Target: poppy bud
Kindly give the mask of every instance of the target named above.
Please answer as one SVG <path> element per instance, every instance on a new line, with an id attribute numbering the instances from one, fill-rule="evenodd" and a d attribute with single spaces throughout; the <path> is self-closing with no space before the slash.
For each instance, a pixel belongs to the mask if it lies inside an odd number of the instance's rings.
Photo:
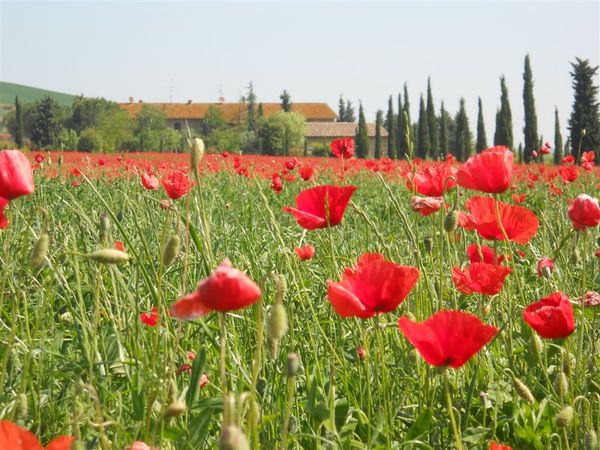
<path id="1" fill-rule="evenodd" d="M 524 400 L 529 403 L 534 403 L 535 399 L 528 387 L 517 377 L 513 377 L 513 386 L 518 395 Z"/>
<path id="2" fill-rule="evenodd" d="M 170 418 L 178 416 L 182 414 L 186 411 L 186 403 L 180 400 L 176 400 L 167 407 L 164 413 L 164 417 L 166 418 Z"/>
<path id="3" fill-rule="evenodd" d="M 483 315 L 486 316 L 490 313 L 491 309 L 491 305 L 489 303 L 485 305 L 483 309 Z"/>
<path id="4" fill-rule="evenodd" d="M 540 354 L 542 353 L 543 349 L 543 344 L 542 340 L 538 334 L 534 333 L 532 336 L 533 342 L 533 346 L 537 353 Z"/>
<path id="5" fill-rule="evenodd" d="M 425 250 L 430 254 L 433 248 L 433 240 L 432 238 L 428 236 L 429 237 L 425 237 L 423 242 L 424 244 Z"/>
<path id="6" fill-rule="evenodd" d="M 456 229 L 457 223 L 458 221 L 456 213 L 454 210 L 450 210 L 444 219 L 444 227 L 445 231 L 449 233 Z"/>
<path id="7" fill-rule="evenodd" d="M 584 127 L 581 131 L 581 136 L 583 137 L 587 135 L 587 131 Z"/>
<path id="8" fill-rule="evenodd" d="M 108 233 L 110 230 L 110 223 L 109 219 L 107 215 L 103 213 L 100 217 L 99 230 L 99 240 L 102 241 L 107 237 Z"/>
<path id="9" fill-rule="evenodd" d="M 287 290 L 287 285 L 286 280 L 284 276 L 280 274 L 276 274 L 274 277 L 275 282 L 276 286 L 276 303 L 280 303 L 283 302 L 283 299 Z"/>
<path id="10" fill-rule="evenodd" d="M 292 433 L 296 433 L 298 430 L 298 421 L 295 416 L 291 415 L 289 421 L 288 432 L 294 434 Z"/>
<path id="11" fill-rule="evenodd" d="M 88 259 L 104 264 L 118 264 L 126 262 L 129 260 L 129 255 L 122 251 L 110 248 L 106 248 L 104 249 L 98 250 L 89 254 L 85 255 Z"/>
<path id="12" fill-rule="evenodd" d="M 242 430 L 237 426 L 231 425 L 224 428 L 218 442 L 218 450 L 250 450 L 250 446 L 246 437 Z"/>
<path id="13" fill-rule="evenodd" d="M 570 406 L 565 406 L 558 414 L 556 417 L 556 422 L 557 426 L 561 428 L 565 428 L 569 426 L 572 421 L 574 414 L 574 409 Z"/>
<path id="14" fill-rule="evenodd" d="M 199 138 L 194 138 L 191 149 L 191 162 L 193 170 L 197 172 L 197 167 L 199 163 L 203 157 L 205 150 L 205 148 L 203 140 Z"/>
<path id="15" fill-rule="evenodd" d="M 579 265 L 579 264 L 581 261 L 580 253 L 579 253 L 578 249 L 575 249 L 572 254 L 572 256 L 571 261 L 573 265 Z"/>
<path id="16" fill-rule="evenodd" d="M 287 374 L 288 378 L 292 378 L 295 377 L 300 367 L 300 365 L 299 356 L 295 353 L 290 353 L 288 354 L 287 363 Z"/>
<path id="17" fill-rule="evenodd" d="M 169 239 L 165 245 L 162 250 L 161 259 L 162 266 L 166 268 L 177 258 L 180 250 L 180 238 L 178 234 L 173 234 Z"/>
<path id="18" fill-rule="evenodd" d="M 591 430 L 586 431 L 584 438 L 584 446 L 585 450 L 598 450 L 598 438 L 596 433 L 595 430 L 591 429 Z"/>
<path id="19" fill-rule="evenodd" d="M 32 253 L 30 259 L 30 264 L 34 272 L 38 272 L 42 268 L 45 263 L 48 251 L 49 241 L 49 235 L 43 231 L 33 248 Z"/>
<path id="20" fill-rule="evenodd" d="M 568 391 L 569 387 L 569 385 L 567 377 L 563 371 L 561 371 L 557 376 L 554 381 L 553 385 L 555 390 L 558 394 L 561 400 Z"/>
<path id="21" fill-rule="evenodd" d="M 367 355 L 366 349 L 363 346 L 359 346 L 357 349 L 357 353 L 358 357 L 361 361 L 365 359 Z"/>

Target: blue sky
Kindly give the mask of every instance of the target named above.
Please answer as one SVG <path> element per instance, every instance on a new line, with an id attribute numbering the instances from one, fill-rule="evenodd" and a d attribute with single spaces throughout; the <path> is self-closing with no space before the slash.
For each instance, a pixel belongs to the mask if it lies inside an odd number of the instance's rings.
<path id="1" fill-rule="evenodd" d="M 522 72 L 525 53 L 531 53 L 540 132 L 550 141 L 553 135 L 555 104 L 559 109 L 564 134 L 572 100 L 569 62 L 577 55 L 599 65 L 600 10 L 597 1 L 579 2 L 374 2 L 364 3 L 332 2 L 218 2 L 37 2 L 0 0 L 0 79 L 64 92 L 126 101 L 129 96 L 146 101 L 178 101 L 217 101 L 221 91 L 227 101 L 237 101 L 251 79 L 260 101 L 277 101 L 283 89 L 290 91 L 293 101 L 325 101 L 336 110 L 340 93 L 354 102 L 362 101 L 370 122 L 378 108 L 386 109 L 388 95 L 397 93 L 407 81 L 414 119 L 420 92 L 425 92 L 427 77 L 431 76 L 436 109 L 443 98 L 447 109 L 455 113 L 461 96 L 466 99 L 471 128 L 475 130 L 477 97 L 482 96 L 489 143 L 493 138 L 494 116 L 499 100 L 499 75 L 506 75 L 514 118 L 516 143 L 522 140 Z"/>

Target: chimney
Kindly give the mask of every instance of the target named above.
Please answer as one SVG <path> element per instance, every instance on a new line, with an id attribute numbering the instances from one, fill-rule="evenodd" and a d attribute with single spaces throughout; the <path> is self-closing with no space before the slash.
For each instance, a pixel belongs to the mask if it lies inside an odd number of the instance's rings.
<path id="1" fill-rule="evenodd" d="M 143 102 L 141 99 L 137 101 L 140 103 L 144 103 Z"/>
<path id="2" fill-rule="evenodd" d="M 192 100 L 190 98 L 187 102 L 188 105 L 192 104 Z"/>
<path id="3" fill-rule="evenodd" d="M 225 98 L 222 96 L 220 96 L 218 100 L 220 104 L 223 104 L 225 102 Z"/>
<path id="4" fill-rule="evenodd" d="M 129 99 L 128 98 L 130 104 L 132 104 L 134 102 L 134 98 L 130 96 Z"/>

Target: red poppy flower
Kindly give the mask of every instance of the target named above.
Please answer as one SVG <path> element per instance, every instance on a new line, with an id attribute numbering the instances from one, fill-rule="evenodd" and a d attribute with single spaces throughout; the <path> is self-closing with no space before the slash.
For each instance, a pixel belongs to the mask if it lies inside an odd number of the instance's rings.
<path id="1" fill-rule="evenodd" d="M 9 203 L 9 201 L 8 200 L 1 197 L 0 198 L 0 229 L 2 229 L 7 228 L 9 224 L 8 220 L 4 214 L 4 210 Z"/>
<path id="2" fill-rule="evenodd" d="M 114 245 L 114 248 L 121 251 L 125 252 L 125 250 L 124 243 L 121 241 L 116 241 Z"/>
<path id="3" fill-rule="evenodd" d="M 495 327 L 482 323 L 477 316 L 462 311 L 444 310 L 433 315 L 425 321 L 420 323 L 411 320 L 404 316 L 399 319 L 398 325 L 403 334 L 415 347 L 426 361 L 433 366 L 449 366 L 457 369 L 462 366 L 496 335 L 499 330 Z"/>
<path id="4" fill-rule="evenodd" d="M 43 154 L 37 153 L 34 158 L 34 161 L 39 164 L 43 162 L 45 158 Z"/>
<path id="5" fill-rule="evenodd" d="M 513 193 L 512 196 L 513 201 L 516 203 L 521 203 L 525 200 L 526 196 L 526 194 L 519 194 Z"/>
<path id="6" fill-rule="evenodd" d="M 568 215 L 572 222 L 575 229 L 581 230 L 582 229 L 596 227 L 600 222 L 600 207 L 597 199 L 585 194 L 580 194 L 573 202 L 568 211 Z"/>
<path id="7" fill-rule="evenodd" d="M 308 260 L 312 259 L 315 253 L 315 248 L 311 245 L 305 245 L 301 247 L 295 247 L 294 250 L 297 255 L 300 259 L 301 260 Z"/>
<path id="8" fill-rule="evenodd" d="M 439 210 L 443 204 L 443 197 L 420 197 L 414 196 L 411 200 L 411 207 L 413 211 L 417 212 L 424 217 L 429 215 Z"/>
<path id="9" fill-rule="evenodd" d="M 562 178 L 565 182 L 570 183 L 574 181 L 578 178 L 579 174 L 579 170 L 577 166 L 571 165 L 569 166 L 561 166 L 559 169 L 559 173 Z"/>
<path id="10" fill-rule="evenodd" d="M 593 291 L 589 291 L 585 293 L 581 299 L 582 302 L 585 307 L 591 307 L 600 306 L 600 293 Z"/>
<path id="11" fill-rule="evenodd" d="M 179 199 L 185 195 L 190 191 L 191 187 L 191 182 L 188 177 L 184 172 L 178 171 L 174 171 L 169 174 L 166 178 L 163 178 L 162 183 L 165 191 L 168 196 L 173 200 Z"/>
<path id="12" fill-rule="evenodd" d="M 337 157 L 337 158 L 348 159 L 352 158 L 354 151 L 354 139 L 350 137 L 333 140 L 330 145 L 331 150 L 333 155 Z"/>
<path id="13" fill-rule="evenodd" d="M 37 438 L 29 431 L 9 421 L 2 420 L 0 423 L 0 450 L 41 450 L 43 449 Z M 68 436 L 59 436 L 50 442 L 45 448 L 47 450 L 70 450 L 72 445 L 76 439 Z"/>
<path id="14" fill-rule="evenodd" d="M 363 254 L 355 267 L 346 269 L 340 282 L 328 281 L 328 298 L 334 309 L 342 317 L 354 316 L 362 318 L 368 318 L 378 313 L 390 312 L 396 309 L 404 300 L 419 278 L 419 272 L 415 267 L 403 266 L 387 260 L 379 253 L 372 254 Z"/>
<path id="15" fill-rule="evenodd" d="M 150 190 L 154 190 L 158 189 L 159 185 L 159 181 L 158 178 L 151 173 L 144 173 L 141 177 L 142 184 L 145 189 Z"/>
<path id="16" fill-rule="evenodd" d="M 221 154 L 222 157 L 224 158 L 228 158 L 229 156 L 229 152 L 225 151 L 224 150 Z"/>
<path id="17" fill-rule="evenodd" d="M 489 443 L 491 444 L 490 445 L 489 450 L 513 450 L 512 447 L 502 444 L 497 443 L 493 441 Z"/>
<path id="18" fill-rule="evenodd" d="M 505 278 L 512 270 L 502 265 L 475 262 L 471 264 L 463 270 L 457 267 L 453 268 L 452 275 L 452 280 L 457 289 L 461 292 L 468 295 L 475 293 L 487 295 L 495 295 L 499 293 L 503 286 Z"/>
<path id="19" fill-rule="evenodd" d="M 567 155 L 562 159 L 562 163 L 565 164 L 570 164 L 576 161 L 573 155 Z"/>
<path id="20" fill-rule="evenodd" d="M 33 173 L 30 162 L 24 154 L 18 150 L 2 150 L 0 153 L 0 196 L 8 200 L 13 200 L 19 197 L 30 194 L 34 192 L 34 186 Z"/>
<path id="21" fill-rule="evenodd" d="M 528 306 L 523 313 L 524 320 L 543 338 L 564 338 L 572 334 L 575 329 L 575 324 L 572 304 L 564 293 L 560 292 L 556 292 Z"/>
<path id="22" fill-rule="evenodd" d="M 593 163 L 595 159 L 595 155 L 594 151 L 584 151 L 586 152 L 582 152 L 581 159 L 582 163 Z"/>
<path id="23" fill-rule="evenodd" d="M 199 283 L 196 291 L 182 298 L 172 305 L 170 311 L 173 316 L 179 319 L 188 320 L 195 319 L 212 311 L 227 312 L 244 308 L 256 302 L 261 296 L 260 288 L 240 270 L 233 268 L 228 260 L 224 260 L 210 276 Z"/>
<path id="24" fill-rule="evenodd" d="M 413 175 L 409 174 L 406 183 L 408 189 L 413 190 L 422 195 L 430 197 L 441 197 L 446 192 L 450 190 L 456 186 L 456 181 L 455 177 L 457 170 L 455 167 L 447 163 L 433 165 L 420 168 Z"/>
<path id="25" fill-rule="evenodd" d="M 537 271 L 538 277 L 540 277 L 544 276 L 544 272 L 546 269 L 551 273 L 553 272 L 554 268 L 554 262 L 551 258 L 547 257 L 543 257 L 538 260 L 537 267 Z"/>
<path id="26" fill-rule="evenodd" d="M 140 316 L 140 320 L 148 326 L 153 327 L 157 326 L 158 318 L 158 309 L 157 307 L 153 307 L 149 313 L 145 312 L 141 313 Z"/>
<path id="27" fill-rule="evenodd" d="M 501 228 L 498 223 L 496 212 L 496 204 L 499 211 L 500 220 L 509 240 L 525 245 L 537 232 L 539 225 L 539 221 L 535 214 L 527 208 L 517 205 L 511 205 L 501 202 L 489 197 L 482 197 L 476 196 L 471 198 L 467 202 L 466 207 L 472 214 L 459 214 L 458 219 L 461 226 L 467 229 L 475 229 L 484 239 L 493 240 L 504 240 L 505 238 Z"/>
<path id="28" fill-rule="evenodd" d="M 464 188 L 489 193 L 501 193 L 506 191 L 509 187 L 511 183 L 513 162 L 513 153 L 507 147 L 501 146 L 496 146 L 483 151 L 471 157 L 458 169 L 457 176 L 458 184 Z"/>
<path id="29" fill-rule="evenodd" d="M 272 177 L 271 188 L 273 191 L 279 194 L 283 189 L 284 186 L 281 178 L 278 174 L 274 174 Z"/>
<path id="30" fill-rule="evenodd" d="M 472 244 L 467 247 L 467 256 L 470 262 L 473 263 L 483 262 L 485 263 L 498 265 L 505 259 L 504 255 L 500 255 L 497 259 L 494 251 L 491 247 L 484 245 Z"/>
<path id="31" fill-rule="evenodd" d="M 295 158 L 294 159 L 286 161 L 285 163 L 285 167 L 289 170 L 294 170 L 295 166 L 296 168 L 297 161 Z"/>
<path id="32" fill-rule="evenodd" d="M 309 181 L 314 175 L 315 169 L 311 166 L 310 166 L 305 165 L 300 167 L 299 172 L 301 178 L 305 181 Z"/>
<path id="33" fill-rule="evenodd" d="M 178 376 L 182 374 L 183 373 L 191 373 L 192 369 L 192 367 L 190 364 L 184 363 L 185 364 L 181 364 L 176 371 L 176 375 Z"/>
<path id="34" fill-rule="evenodd" d="M 286 207 L 282 210 L 293 214 L 299 225 L 305 229 L 312 230 L 338 225 L 342 220 L 345 210 L 356 187 L 352 186 L 341 187 L 329 185 L 324 185 L 307 189 L 300 192 L 296 198 L 296 208 Z"/>

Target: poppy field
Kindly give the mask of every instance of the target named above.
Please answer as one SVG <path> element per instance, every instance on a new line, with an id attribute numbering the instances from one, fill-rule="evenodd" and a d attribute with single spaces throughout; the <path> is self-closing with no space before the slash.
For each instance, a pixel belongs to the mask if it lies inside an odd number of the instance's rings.
<path id="1" fill-rule="evenodd" d="M 198 139 L 186 154 L 85 154 L 72 152 L 24 153 L 12 149 L 0 153 L 0 450 L 41 449 L 434 449 L 597 450 L 600 425 L 600 210 L 600 172 L 592 152 L 583 152 L 580 161 L 567 156 L 560 166 L 515 164 L 511 150 L 498 146 L 474 155 L 468 161 L 364 160 L 353 158 L 353 140 L 333 141 L 331 158 L 295 158 L 228 154 L 205 155 Z"/>

